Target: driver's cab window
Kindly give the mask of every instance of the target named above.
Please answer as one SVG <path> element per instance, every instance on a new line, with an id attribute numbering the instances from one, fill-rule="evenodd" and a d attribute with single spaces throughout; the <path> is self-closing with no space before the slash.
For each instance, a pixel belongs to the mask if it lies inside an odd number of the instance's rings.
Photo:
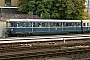
<path id="1" fill-rule="evenodd" d="M 9 27 L 14 27 L 14 23 L 12 22 L 7 22 L 6 26 Z"/>

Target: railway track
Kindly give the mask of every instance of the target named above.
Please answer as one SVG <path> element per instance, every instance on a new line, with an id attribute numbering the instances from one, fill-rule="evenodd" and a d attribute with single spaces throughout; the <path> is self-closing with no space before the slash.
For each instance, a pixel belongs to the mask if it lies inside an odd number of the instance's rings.
<path id="1" fill-rule="evenodd" d="M 85 51 L 90 51 L 90 43 L 89 44 L 84 43 L 84 44 L 79 44 L 79 46 L 78 45 L 74 45 L 74 46 L 71 44 L 71 45 L 68 45 L 68 44 L 67 45 L 61 46 L 60 45 L 55 46 L 54 45 L 53 46 L 51 45 L 51 46 L 34 46 L 34 47 L 13 47 L 13 48 L 9 48 L 8 50 L 7 48 L 0 49 L 0 60 L 5 60 L 5 59 L 21 59 L 21 58 L 29 58 L 29 57 L 52 56 L 52 55 L 64 55 L 64 54 L 67 54 L 68 55 L 68 54 L 72 54 L 72 53 L 85 52 Z M 68 45 L 68 46 L 67 46 Z"/>
<path id="2" fill-rule="evenodd" d="M 90 40 L 89 35 L 84 35 L 86 36 L 83 35 L 82 37 L 86 37 L 84 36 L 88 37 L 89 38 L 80 39 L 76 39 L 66 40 L 65 44 L 63 40 L 46 41 L 40 42 L 41 41 L 37 42 L 39 41 L 35 42 L 26 42 L 12 43 L 2 43 L 4 44 L 0 43 L 0 60 L 6 60 L 10 59 L 8 60 L 12 59 L 10 60 L 15 59 L 21 59 L 26 58 L 41 57 L 46 57 L 54 55 L 53 56 L 59 55 L 62 56 L 63 55 L 74 54 L 83 52 L 90 51 Z M 69 37 L 63 36 L 62 37 L 67 38 L 71 38 L 73 37 Z M 42 39 L 47 39 L 49 38 L 41 37 L 43 38 L 39 38 Z M 55 39 L 57 38 L 52 38 Z"/>
<path id="3" fill-rule="evenodd" d="M 90 51 L 90 48 L 77 48 L 77 49 L 52 49 L 51 51 L 50 49 L 46 49 L 41 51 L 34 51 L 34 52 L 31 52 L 31 51 L 26 52 L 26 51 L 22 53 L 22 52 L 17 53 L 15 52 L 14 54 L 11 54 L 9 53 L 9 54 L 2 54 L 2 55 L 0 55 L 0 59 L 3 60 L 3 59 L 20 59 L 20 58 L 28 58 L 28 57 L 52 56 L 52 55 L 64 55 L 64 54 L 67 54 L 67 55 L 71 53 L 85 52 L 85 51 Z M 16 53 L 16 54 L 15 53 Z"/>

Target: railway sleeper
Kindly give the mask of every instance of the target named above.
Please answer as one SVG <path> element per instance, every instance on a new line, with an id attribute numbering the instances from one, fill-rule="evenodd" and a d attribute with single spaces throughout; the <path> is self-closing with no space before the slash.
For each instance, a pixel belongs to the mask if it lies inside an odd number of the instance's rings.
<path id="1" fill-rule="evenodd" d="M 27 49 L 4 49 L 0 50 L 0 52 L 8 52 L 12 51 L 11 52 L 13 51 L 14 52 L 18 51 L 22 50 L 20 51 L 26 50 L 30 50 L 28 49 L 32 50 L 29 48 Z M 64 49 L 56 49 L 59 51 L 66 50 Z M 79 50 L 84 49 L 86 48 L 77 48 Z M 47 51 L 50 52 L 52 51 Z M 74 49 L 76 49 L 75 47 Z M 69 48 L 68 50 L 70 50 Z"/>
<path id="2" fill-rule="evenodd" d="M 13 55 L 15 56 L 9 55 L 7 55 L 3 56 L 5 57 L 1 56 L 0 57 L 3 57 L 5 59 L 6 58 L 11 59 L 15 58 L 19 58 L 31 56 L 33 57 L 37 56 L 48 55 L 49 56 L 57 54 L 62 54 L 69 53 L 78 54 L 76 52 L 78 51 L 74 51 L 68 52 L 69 51 L 63 52 L 54 52 L 56 51 L 48 53 L 46 50 L 45 52 L 42 52 L 46 54 L 37 54 L 37 52 L 31 53 L 33 54 L 29 53 L 19 54 Z M 81 50 L 80 52 L 82 52 Z"/>

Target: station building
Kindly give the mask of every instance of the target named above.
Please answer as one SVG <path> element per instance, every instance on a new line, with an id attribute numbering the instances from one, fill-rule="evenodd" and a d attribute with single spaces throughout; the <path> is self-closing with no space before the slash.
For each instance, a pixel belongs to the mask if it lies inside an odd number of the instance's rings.
<path id="1" fill-rule="evenodd" d="M 28 18 L 32 18 L 30 19 L 35 18 L 39 18 L 39 16 L 32 15 L 34 16 L 25 15 L 25 12 L 23 15 L 22 13 L 18 11 L 18 1 L 20 0 L 0 0 L 0 18 L 4 17 L 2 18 L 6 19 L 5 18 L 9 19 L 11 16 L 12 20 L 14 18 L 18 18 L 18 19 L 22 17 L 23 18 L 25 19 L 26 16 L 26 20 Z M 14 16 L 14 17 L 13 18 L 13 16 Z"/>
<path id="2" fill-rule="evenodd" d="M 0 13 L 16 13 L 18 6 L 18 0 L 0 0 Z"/>
<path id="3" fill-rule="evenodd" d="M 2 7 L 6 6 L 10 7 L 11 6 L 18 6 L 18 0 L 0 0 L 0 6 L 4 6 Z"/>
<path id="4" fill-rule="evenodd" d="M 18 0 L 0 0 L 0 37 L 4 36 L 5 34 L 6 27 L 6 23 L 5 20 L 7 19 L 2 19 L 2 15 L 5 13 L 12 13 L 17 12 L 17 7 L 18 9 L 17 5 L 18 7 Z"/>

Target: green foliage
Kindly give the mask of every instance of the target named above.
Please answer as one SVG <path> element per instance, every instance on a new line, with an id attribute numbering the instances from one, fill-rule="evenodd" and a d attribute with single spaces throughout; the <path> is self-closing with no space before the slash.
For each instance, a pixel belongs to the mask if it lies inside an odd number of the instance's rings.
<path id="1" fill-rule="evenodd" d="M 40 18 L 49 19 L 83 19 L 83 16 L 85 16 L 84 11 L 85 7 L 84 3 L 85 5 L 85 0 L 19 0 L 19 9 L 18 10 L 22 12 L 25 12 L 31 15 L 33 11 L 33 15 L 34 14 L 38 15 L 37 14 L 40 16 L 42 17 Z"/>
<path id="2" fill-rule="evenodd" d="M 33 11 L 29 11 L 28 13 L 29 15 L 33 15 Z"/>

